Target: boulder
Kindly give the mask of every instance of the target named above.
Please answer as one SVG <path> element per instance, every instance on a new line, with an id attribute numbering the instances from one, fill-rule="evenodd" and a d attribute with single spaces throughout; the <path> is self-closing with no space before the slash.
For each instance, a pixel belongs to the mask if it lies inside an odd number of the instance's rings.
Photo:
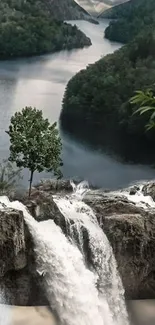
<path id="1" fill-rule="evenodd" d="M 147 183 L 143 186 L 143 187 L 142 191 L 145 196 L 151 196 L 154 201 L 155 201 L 155 182 L 149 182 Z"/>
<path id="2" fill-rule="evenodd" d="M 131 195 L 135 195 L 137 192 L 138 191 L 140 190 L 139 186 L 138 186 L 134 185 L 136 186 L 131 187 L 129 193 Z"/>
<path id="3" fill-rule="evenodd" d="M 73 189 L 71 184 L 70 180 L 63 180 L 49 179 L 47 180 L 41 181 L 33 190 L 32 194 L 32 198 L 35 194 L 35 189 L 40 191 L 47 192 L 48 190 L 48 194 L 50 192 L 51 194 L 62 193 L 60 194 L 67 193 L 71 193 Z"/>

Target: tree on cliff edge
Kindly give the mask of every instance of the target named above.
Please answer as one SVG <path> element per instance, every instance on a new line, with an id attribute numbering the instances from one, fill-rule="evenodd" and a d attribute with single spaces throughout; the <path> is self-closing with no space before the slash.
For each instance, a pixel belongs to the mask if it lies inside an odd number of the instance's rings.
<path id="1" fill-rule="evenodd" d="M 48 171 L 53 171 L 55 176 L 60 177 L 61 175 L 60 166 L 62 166 L 61 156 L 61 142 L 58 131 L 56 127 L 56 122 L 51 126 L 48 120 L 43 118 L 42 111 L 35 108 L 29 107 L 24 107 L 21 112 L 16 112 L 14 116 L 13 115 L 11 119 L 11 123 L 9 127 L 9 131 L 5 131 L 10 137 L 10 155 L 9 160 L 12 162 L 16 162 L 16 165 L 21 168 L 22 167 L 30 169 L 30 177 L 29 196 L 31 195 L 31 191 L 33 179 L 34 172 L 36 171 L 41 172 L 45 170 Z"/>

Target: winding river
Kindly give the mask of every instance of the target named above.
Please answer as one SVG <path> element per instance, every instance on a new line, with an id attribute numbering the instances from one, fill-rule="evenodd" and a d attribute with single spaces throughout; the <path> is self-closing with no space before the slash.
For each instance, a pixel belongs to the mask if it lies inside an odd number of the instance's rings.
<path id="1" fill-rule="evenodd" d="M 0 123 L 0 159 L 8 157 L 9 140 L 5 130 L 7 130 L 11 116 L 17 111 L 26 106 L 33 106 L 43 110 L 44 116 L 49 118 L 50 122 L 58 121 L 60 113 L 62 100 L 66 85 L 70 78 L 77 72 L 109 53 L 113 52 L 119 48 L 120 44 L 111 42 L 103 38 L 104 30 L 109 22 L 103 19 L 98 26 L 85 21 L 75 21 L 70 23 L 75 24 L 91 38 L 93 44 L 90 48 L 68 51 L 63 51 L 54 54 L 31 58 L 0 62 L 0 112 L 1 116 Z M 136 180 L 150 179 L 155 177 L 155 170 L 149 167 L 144 166 L 123 164 L 105 154 L 93 150 L 75 141 L 66 135 L 62 133 L 63 150 L 62 154 L 64 163 L 63 172 L 64 177 L 76 177 L 86 179 L 94 185 L 101 186 L 108 188 L 117 188 L 128 184 Z M 39 174 L 35 173 L 35 179 L 36 183 L 40 178 L 49 177 L 49 174 Z M 27 186 L 28 172 L 24 172 L 23 184 Z"/>

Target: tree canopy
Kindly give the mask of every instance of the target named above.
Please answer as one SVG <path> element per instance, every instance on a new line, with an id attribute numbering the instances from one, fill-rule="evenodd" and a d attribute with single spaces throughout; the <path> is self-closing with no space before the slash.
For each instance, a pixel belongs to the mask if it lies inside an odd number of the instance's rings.
<path id="1" fill-rule="evenodd" d="M 17 167 L 21 167 L 29 169 L 31 173 L 30 182 L 30 193 L 33 179 L 33 175 L 35 171 L 42 172 L 42 170 L 53 171 L 56 176 L 59 177 L 61 176 L 60 166 L 62 165 L 61 156 L 61 142 L 58 131 L 56 127 L 56 123 L 50 126 L 48 119 L 44 119 L 41 111 L 31 107 L 24 107 L 21 112 L 16 112 L 14 116 L 12 116 L 9 131 L 6 131 L 10 137 L 10 155 L 9 160 L 16 163 Z"/>
<path id="2" fill-rule="evenodd" d="M 45 2 L 38 0 L 1 0 L 0 5 L 0 59 L 13 58 L 13 57 L 28 56 L 52 52 L 64 49 L 70 49 L 78 47 L 83 47 L 86 45 L 91 45 L 91 41 L 76 26 L 72 26 L 66 23 L 53 19 L 51 14 L 48 9 Z"/>
<path id="3" fill-rule="evenodd" d="M 150 162 L 154 161 L 154 156 L 155 134 L 154 130 L 148 132 L 144 132 L 148 119 L 148 115 L 133 115 L 133 107 L 129 102 L 129 100 L 136 90 L 144 90 L 154 85 L 155 75 L 155 36 L 154 31 L 146 30 L 137 35 L 131 42 L 115 52 L 101 59 L 80 72 L 69 81 L 63 100 L 63 108 L 61 116 L 61 126 L 74 135 L 86 140 L 90 143 L 103 148 L 120 155 L 126 160 L 142 162 Z"/>
<path id="4" fill-rule="evenodd" d="M 134 105 L 136 105 L 135 104 L 139 106 L 139 108 L 135 110 L 134 114 L 140 114 L 140 115 L 144 114 L 149 113 L 148 123 L 145 125 L 147 131 L 151 130 L 153 127 L 155 130 L 155 95 L 151 88 L 145 91 L 136 91 L 136 94 L 130 99 L 130 103 Z"/>
<path id="5" fill-rule="evenodd" d="M 146 29 L 155 30 L 155 0 L 132 0 L 112 8 L 108 10 L 103 13 L 103 17 L 113 19 L 108 26 L 105 31 L 105 37 L 111 40 L 116 41 L 123 43 L 126 43 L 132 40 L 137 34 L 141 32 L 145 32 Z"/>

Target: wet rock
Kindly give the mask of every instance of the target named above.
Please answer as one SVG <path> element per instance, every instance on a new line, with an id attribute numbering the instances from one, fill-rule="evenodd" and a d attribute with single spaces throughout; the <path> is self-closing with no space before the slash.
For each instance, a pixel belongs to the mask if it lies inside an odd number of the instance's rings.
<path id="1" fill-rule="evenodd" d="M 63 180 L 50 179 L 42 181 L 33 189 L 32 193 L 32 197 L 35 196 L 35 190 L 43 191 L 45 192 L 47 191 L 51 193 L 51 194 L 62 193 L 60 194 L 65 193 L 72 192 L 73 189 L 71 185 L 70 180 Z"/>
<path id="2" fill-rule="evenodd" d="M 143 186 L 143 187 L 142 191 L 145 196 L 149 195 L 149 197 L 150 195 L 155 202 L 155 182 L 149 182 L 147 183 Z"/>
<path id="3" fill-rule="evenodd" d="M 1 277 L 8 271 L 13 269 L 14 270 L 18 270 L 22 269 L 26 266 L 27 262 L 26 246 L 25 239 L 25 232 L 24 221 L 22 212 L 16 211 L 15 210 L 4 207 L 0 212 L 0 277 Z"/>
<path id="4" fill-rule="evenodd" d="M 123 283 L 125 290 L 126 299 L 147 299 L 155 298 L 155 255 L 154 251 L 155 243 L 155 211 L 146 211 L 125 199 L 111 194 L 105 196 L 104 194 L 94 193 L 87 195 L 85 199 L 86 203 L 92 207 L 97 216 L 100 225 L 106 234 L 112 246 L 117 261 L 118 267 Z"/>
<path id="5" fill-rule="evenodd" d="M 4 294 L 5 300 L 9 305 L 26 306 L 48 305 L 48 303 L 43 291 L 43 290 L 40 289 L 39 281 L 32 275 L 28 268 L 24 268 L 23 270 L 17 271 L 12 270 L 12 271 L 7 272 L 3 278 L 0 278 L 0 292 Z"/>
<path id="6" fill-rule="evenodd" d="M 36 305 L 40 304 L 42 305 L 47 304 L 47 300 L 45 298 L 43 290 L 40 289 L 42 281 L 38 275 L 35 268 L 35 258 L 33 248 L 33 242 L 30 234 L 26 225 L 24 221 L 23 213 L 6 207 L 4 204 L 1 208 L 0 213 L 0 292 L 4 294 L 5 297 L 8 304 L 12 305 Z"/>
<path id="7" fill-rule="evenodd" d="M 134 186 L 130 188 L 130 190 L 129 194 L 131 195 L 135 195 L 137 192 L 138 191 L 140 190 L 139 186 Z"/>

